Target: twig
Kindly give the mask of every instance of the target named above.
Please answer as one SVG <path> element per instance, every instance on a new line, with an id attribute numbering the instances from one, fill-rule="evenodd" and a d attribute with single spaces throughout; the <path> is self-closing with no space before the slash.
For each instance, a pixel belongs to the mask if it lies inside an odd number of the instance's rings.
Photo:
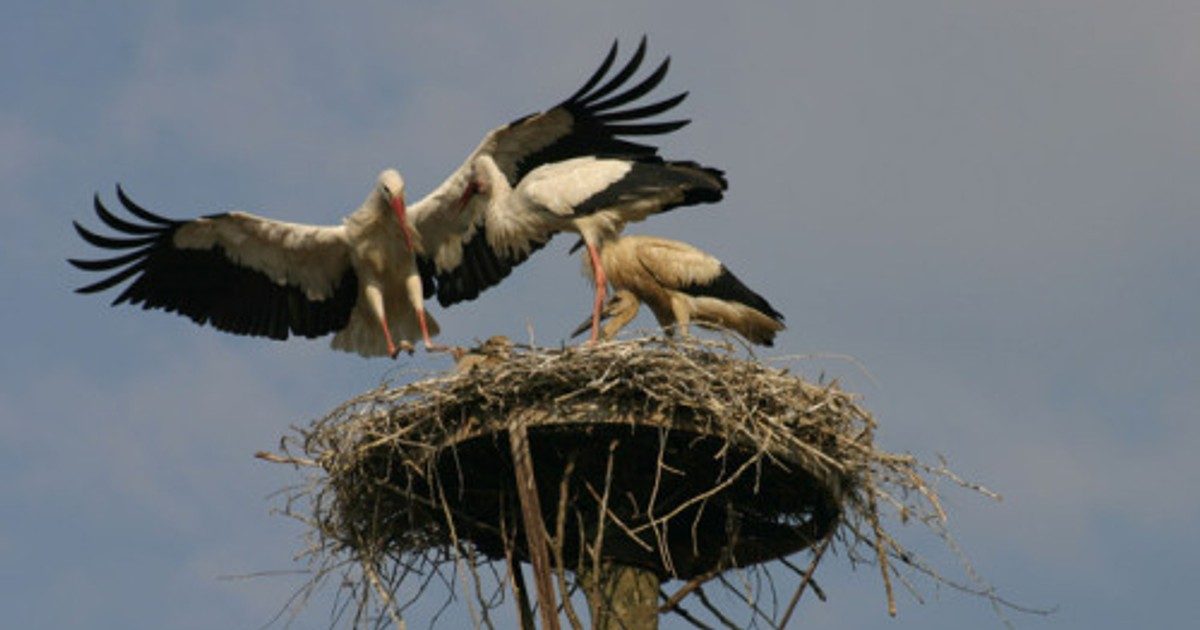
<path id="1" fill-rule="evenodd" d="M 874 531 L 875 539 L 875 548 L 880 570 L 886 591 L 888 611 L 889 616 L 895 617 L 897 613 L 896 603 L 890 576 L 890 566 L 885 548 L 885 534 L 880 522 L 875 495 L 869 488 L 867 493 L 870 510 L 867 515 Z"/>
<path id="2" fill-rule="evenodd" d="M 565 525 L 570 481 L 576 462 L 573 453 L 565 467 L 559 490 L 559 501 L 556 513 L 556 532 L 552 542 L 552 549 L 554 554 L 555 572 L 558 578 L 558 584 L 563 607 L 569 622 L 574 630 L 583 630 L 582 624 L 571 602 L 571 597 L 565 574 L 566 568 L 563 548 L 565 540 Z"/>
<path id="3" fill-rule="evenodd" d="M 395 608 L 395 604 L 391 595 L 381 582 L 379 578 L 373 562 L 368 561 L 363 563 L 363 569 L 367 576 L 370 583 L 377 593 L 384 605 L 384 609 L 398 630 L 405 630 L 406 625 L 403 619 Z"/>
<path id="4" fill-rule="evenodd" d="M 713 630 L 712 627 L 704 623 L 689 612 L 677 603 L 671 607 L 670 611 L 680 616 L 694 627 L 704 630 Z M 667 593 L 660 588 L 660 596 L 664 599 L 668 599 Z M 661 608 L 659 612 L 668 612 Z"/>
<path id="5" fill-rule="evenodd" d="M 702 587 L 698 587 L 695 592 L 702 605 L 727 628 L 731 630 L 741 630 L 741 626 L 735 623 L 727 617 L 716 607 L 708 599 Z"/>
<path id="6" fill-rule="evenodd" d="M 317 467 L 319 464 L 314 460 L 300 457 L 280 455 L 265 451 L 257 451 L 254 455 L 255 458 L 274 463 L 290 464 L 299 467 Z"/>
<path id="7" fill-rule="evenodd" d="M 599 516 L 596 536 L 590 551 L 592 562 L 591 572 L 592 578 L 588 580 L 589 584 L 589 594 L 596 603 L 597 610 L 592 612 L 595 617 L 602 599 L 600 590 L 601 577 L 601 551 L 603 546 L 605 523 L 607 519 L 609 494 L 611 487 L 613 458 L 618 442 L 614 439 L 608 446 L 608 456 L 605 477 L 605 487 L 599 502 Z M 597 620 L 593 619 L 593 625 Z"/>
<path id="8" fill-rule="evenodd" d="M 785 628 L 793 613 L 806 587 L 809 583 L 822 556 L 832 540 L 832 535 L 829 535 L 820 543 L 814 553 L 813 559 L 805 572 L 778 625 L 781 628 Z"/>
<path id="9" fill-rule="evenodd" d="M 691 580 L 672 595 L 660 606 L 659 611 L 661 613 L 669 612 L 676 607 L 686 596 L 706 582 L 714 577 L 723 567 L 718 569 L 714 569 L 697 576 Z"/>

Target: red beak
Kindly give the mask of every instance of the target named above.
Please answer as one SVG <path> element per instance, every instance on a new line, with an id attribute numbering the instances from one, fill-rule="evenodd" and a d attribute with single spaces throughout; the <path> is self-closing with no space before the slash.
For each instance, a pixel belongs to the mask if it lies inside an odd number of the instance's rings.
<path id="1" fill-rule="evenodd" d="M 479 192 L 479 187 L 477 183 L 472 182 L 467 185 L 458 201 L 457 211 L 461 213 L 474 195 Z"/>
<path id="2" fill-rule="evenodd" d="M 393 198 L 391 204 L 402 231 L 407 246 L 410 252 L 415 252 L 411 230 L 407 222 L 406 209 L 405 201 L 402 195 Z"/>

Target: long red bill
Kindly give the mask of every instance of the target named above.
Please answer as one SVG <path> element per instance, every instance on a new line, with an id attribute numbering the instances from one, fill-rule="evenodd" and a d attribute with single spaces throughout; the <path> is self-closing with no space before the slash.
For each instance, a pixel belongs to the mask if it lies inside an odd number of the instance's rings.
<path id="1" fill-rule="evenodd" d="M 480 190 L 476 183 L 472 182 L 466 186 L 457 203 L 457 211 L 462 212 L 473 196 Z"/>
<path id="2" fill-rule="evenodd" d="M 393 199 L 391 204 L 398 221 L 407 246 L 410 252 L 414 252 L 413 239 L 410 228 L 407 221 L 406 205 L 403 196 L 398 196 Z"/>

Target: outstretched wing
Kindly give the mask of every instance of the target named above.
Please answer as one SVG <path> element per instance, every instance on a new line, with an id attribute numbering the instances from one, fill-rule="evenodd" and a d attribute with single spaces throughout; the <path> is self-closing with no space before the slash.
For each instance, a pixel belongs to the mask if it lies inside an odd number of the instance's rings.
<path id="1" fill-rule="evenodd" d="M 463 263 L 464 257 L 475 251 L 483 257 L 473 264 L 486 266 L 492 264 L 479 243 L 487 241 L 487 230 L 482 211 L 484 203 L 477 201 L 463 210 L 458 203 L 467 187 L 473 163 L 479 155 L 490 154 L 513 187 L 527 174 L 541 165 L 587 155 L 640 157 L 657 155 L 657 147 L 637 142 L 631 138 L 669 133 L 688 124 L 689 120 L 649 121 L 653 117 L 671 110 L 686 98 L 687 92 L 646 104 L 636 102 L 659 85 L 669 69 L 669 56 L 647 77 L 629 85 L 645 58 L 647 40 L 643 37 L 637 49 L 620 70 L 609 76 L 617 57 L 618 45 L 615 41 L 600 66 L 574 94 L 550 109 L 525 116 L 489 132 L 478 146 L 440 186 L 408 210 L 414 224 L 421 234 L 425 249 L 423 275 L 451 270 Z M 508 274 L 516 262 L 496 259 L 496 268 L 483 270 L 495 283 Z"/>
<path id="2" fill-rule="evenodd" d="M 618 46 L 614 43 L 601 65 L 579 90 L 555 107 L 545 112 L 525 116 L 489 134 L 490 146 L 486 147 L 514 187 L 528 172 L 541 165 L 586 155 L 618 155 L 630 157 L 657 155 L 657 147 L 632 141 L 625 138 L 669 133 L 689 124 L 689 120 L 643 122 L 649 118 L 671 110 L 686 98 L 686 92 L 649 104 L 627 107 L 659 85 L 669 71 L 669 56 L 650 74 L 633 86 L 626 86 L 645 58 L 646 40 L 644 36 L 636 51 L 621 70 L 599 86 L 616 58 Z"/>
<path id="3" fill-rule="evenodd" d="M 312 338 L 344 328 L 357 299 L 357 279 L 349 260 L 349 252 L 343 227 L 320 227 L 274 221 L 238 211 L 183 221 L 166 219 L 133 203 L 118 185 L 117 196 L 134 221 L 116 216 L 95 197 L 93 206 L 100 221 L 121 235 L 117 237 L 99 235 L 74 222 L 75 231 L 89 244 L 116 253 L 112 258 L 67 261 L 84 271 L 110 274 L 98 281 L 76 290 L 80 293 L 98 293 L 132 279 L 112 303 L 141 304 L 144 309 L 159 309 L 184 315 L 198 323 L 236 334 L 285 339 L 291 334 Z"/>

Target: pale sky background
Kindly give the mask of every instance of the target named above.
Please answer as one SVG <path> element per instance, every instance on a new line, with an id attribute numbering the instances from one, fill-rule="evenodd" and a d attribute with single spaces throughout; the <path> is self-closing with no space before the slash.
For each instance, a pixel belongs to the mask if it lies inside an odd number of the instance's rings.
<path id="1" fill-rule="evenodd" d="M 647 32 L 652 61 L 670 53 L 675 63 L 661 93 L 691 90 L 681 110 L 694 124 L 660 141 L 665 155 L 721 166 L 732 182 L 726 202 L 656 217 L 630 231 L 685 239 L 719 256 L 789 318 L 775 354 L 851 353 L 870 368 L 878 386 L 841 362 L 812 362 L 861 392 L 881 423 L 883 445 L 929 458 L 943 452 L 957 470 L 1005 495 L 1001 504 L 950 490 L 951 527 L 981 573 L 1011 600 L 1058 611 L 1048 618 L 1013 615 L 1022 628 L 1180 627 L 1194 620 L 1200 510 L 1200 392 L 1200 3 L 1180 1 L 793 1 L 783 2 L 591 2 L 567 9 L 551 3 L 365 2 L 328 3 L 10 2 L 0 23 L 0 246 L 3 352 L 0 377 L 0 625 L 17 628 L 258 628 L 281 606 L 298 579 L 221 580 L 221 576 L 291 568 L 302 530 L 270 512 L 270 494 L 298 477 L 290 470 L 251 459 L 295 424 L 307 422 L 388 375 L 394 364 L 331 352 L 325 340 L 282 343 L 227 336 L 175 316 L 107 307 L 107 299 L 70 293 L 88 279 L 63 260 L 92 253 L 70 228 L 72 218 L 97 226 L 89 205 L 96 190 L 110 201 L 116 181 L 149 209 L 178 217 L 238 208 L 299 222 L 332 223 L 359 204 L 382 167 L 400 167 L 415 198 L 437 185 L 491 127 L 563 99 L 592 71 L 615 36 L 631 46 Z M 502 332 L 523 339 L 528 321 L 542 342 L 555 345 L 586 313 L 591 296 L 564 237 L 479 301 L 436 312 L 448 342 L 464 344 Z M 888 620 L 877 572 L 834 557 L 817 573 L 831 601 L 803 603 L 804 628 L 1000 627 L 984 600 L 927 588 L 925 605 L 901 594 L 899 618 Z M 297 627 L 325 627 L 327 610 L 320 603 L 297 619 Z M 397 365 L 437 370 L 447 359 L 417 355 Z M 412 627 L 422 627 L 433 606 L 415 611 Z"/>

